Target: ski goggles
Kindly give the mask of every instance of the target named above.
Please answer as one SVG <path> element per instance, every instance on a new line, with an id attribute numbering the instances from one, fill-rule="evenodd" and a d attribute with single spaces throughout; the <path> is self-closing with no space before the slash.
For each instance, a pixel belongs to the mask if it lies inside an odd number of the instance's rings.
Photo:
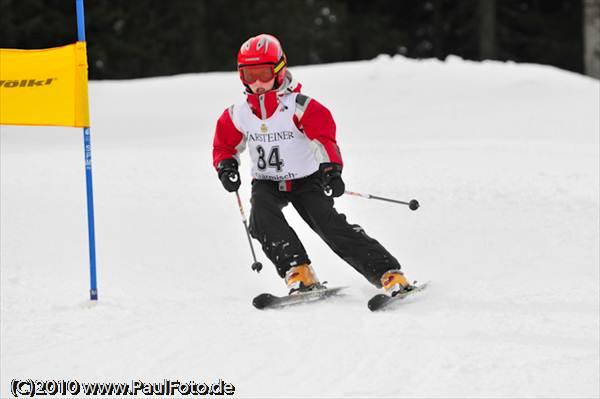
<path id="1" fill-rule="evenodd" d="M 241 80 L 246 84 L 250 84 L 255 83 L 258 79 L 262 82 L 266 83 L 272 80 L 281 69 L 285 66 L 285 62 L 282 61 L 276 65 L 270 64 L 266 64 L 243 66 L 239 67 L 240 76 Z"/>

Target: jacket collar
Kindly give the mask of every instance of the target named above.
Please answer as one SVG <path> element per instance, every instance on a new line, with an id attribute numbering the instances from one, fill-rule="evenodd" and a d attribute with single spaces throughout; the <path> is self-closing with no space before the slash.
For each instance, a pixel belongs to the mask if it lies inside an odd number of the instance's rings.
<path id="1" fill-rule="evenodd" d="M 300 92 L 302 85 L 294 79 L 291 73 L 287 70 L 283 83 L 278 89 L 269 91 L 263 94 L 258 94 L 250 93 L 248 89 L 246 90 L 247 100 L 251 110 L 256 116 L 264 120 L 272 116 L 279 106 L 280 98 L 288 94 L 296 92 Z"/>

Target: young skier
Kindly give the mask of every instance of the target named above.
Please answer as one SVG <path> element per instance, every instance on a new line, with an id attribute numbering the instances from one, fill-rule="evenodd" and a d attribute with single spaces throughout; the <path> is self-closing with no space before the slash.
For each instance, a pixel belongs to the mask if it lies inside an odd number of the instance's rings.
<path id="1" fill-rule="evenodd" d="M 291 294 L 322 286 L 316 276 L 306 251 L 297 235 L 284 218 L 282 208 L 291 203 L 303 219 L 328 245 L 332 250 L 376 286 L 392 296 L 413 288 L 401 272 L 399 263 L 379 242 L 372 238 L 358 225 L 347 223 L 345 215 L 336 212 L 333 197 L 344 195 L 345 185 L 341 177 L 343 162 L 336 140 L 336 125 L 329 110 L 314 99 L 300 93 L 301 86 L 287 70 L 286 56 L 278 40 L 270 35 L 262 34 L 251 38 L 242 44 L 237 56 L 237 65 L 240 78 L 245 87 L 246 101 L 228 107 L 218 119 L 213 144 L 213 164 L 225 189 L 230 192 L 237 191 L 241 183 L 238 169 L 240 153 L 248 146 L 252 165 L 252 185 L 250 225 L 251 236 L 260 241 L 264 254 L 273 262 L 280 277 L 284 278 Z"/>

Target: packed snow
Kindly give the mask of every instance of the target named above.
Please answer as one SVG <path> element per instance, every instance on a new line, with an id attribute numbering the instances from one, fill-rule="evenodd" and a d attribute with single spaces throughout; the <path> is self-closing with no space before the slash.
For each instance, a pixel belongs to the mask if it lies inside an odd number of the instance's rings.
<path id="1" fill-rule="evenodd" d="M 12 379 L 157 382 L 166 378 L 210 383 L 222 379 L 233 384 L 238 397 L 525 397 L 596 398 L 600 396 L 599 175 L 600 83 L 596 80 L 547 66 L 494 62 L 468 62 L 452 56 L 444 61 L 381 56 L 369 61 L 289 68 L 309 95 L 330 108 L 336 121 L 347 189 L 404 200 L 418 199 L 422 207 L 414 212 L 404 206 L 347 196 L 336 199 L 336 209 L 361 226 L 398 258 L 409 280 L 431 281 L 431 287 L 390 311 L 372 313 L 365 304 L 378 290 L 328 249 L 289 206 L 284 211 L 307 248 L 318 276 L 332 286 L 349 285 L 346 296 L 294 308 L 260 311 L 251 306 L 252 297 L 263 292 L 286 294 L 285 285 L 254 241 L 263 270 L 259 275 L 250 270 L 252 259 L 234 194 L 224 191 L 212 166 L 212 141 L 216 119 L 227 106 L 244 98 L 236 72 L 208 73 L 138 80 L 90 82 L 99 301 L 90 303 L 83 142 L 81 129 L 1 126 L 1 398 L 9 398 Z M 249 214 L 249 156 L 242 154 L 242 199 Z"/>

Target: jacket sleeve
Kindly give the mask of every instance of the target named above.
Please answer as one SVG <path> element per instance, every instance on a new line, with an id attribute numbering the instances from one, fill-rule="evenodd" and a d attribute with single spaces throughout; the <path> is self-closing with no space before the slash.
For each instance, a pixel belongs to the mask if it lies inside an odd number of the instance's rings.
<path id="1" fill-rule="evenodd" d="M 213 165 L 216 169 L 219 162 L 225 159 L 235 158 L 239 164 L 240 163 L 239 154 L 244 151 L 246 143 L 245 137 L 235 126 L 232 119 L 232 106 L 222 113 L 217 122 L 213 143 Z"/>
<path id="2" fill-rule="evenodd" d="M 316 157 L 319 163 L 330 162 L 343 165 L 341 153 L 336 140 L 336 125 L 330 111 L 324 106 L 315 100 L 298 93 L 296 100 L 296 111 L 294 117 L 294 121 L 296 125 L 307 137 L 313 143 Z"/>

